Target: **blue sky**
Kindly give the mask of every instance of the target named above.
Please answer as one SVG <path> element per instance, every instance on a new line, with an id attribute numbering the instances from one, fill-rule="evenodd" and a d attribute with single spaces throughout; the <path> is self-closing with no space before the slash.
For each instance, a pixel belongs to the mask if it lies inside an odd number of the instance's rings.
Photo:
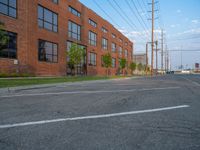
<path id="1" fill-rule="evenodd" d="M 156 19 L 155 24 L 155 39 L 160 40 L 160 29 L 163 28 L 165 36 L 165 42 L 167 45 L 167 47 L 170 52 L 170 57 L 172 69 L 175 69 L 179 67 L 181 63 L 181 51 L 170 51 L 171 50 L 178 50 L 182 48 L 184 50 L 195 50 L 200 49 L 200 0 L 158 0 L 158 3 L 155 4 L 155 9 L 158 10 L 155 14 Z M 151 0 L 80 0 L 81 2 L 114 25 L 118 29 L 125 35 L 135 43 L 134 53 L 141 53 L 145 52 L 145 43 L 150 40 L 151 20 L 146 20 L 151 17 L 150 11 L 152 6 L 147 4 L 151 2 Z M 182 54 L 182 61 L 185 68 L 192 68 L 195 62 L 200 62 L 200 51 L 184 51 Z M 119 14 L 120 12 L 123 17 L 123 19 Z"/>

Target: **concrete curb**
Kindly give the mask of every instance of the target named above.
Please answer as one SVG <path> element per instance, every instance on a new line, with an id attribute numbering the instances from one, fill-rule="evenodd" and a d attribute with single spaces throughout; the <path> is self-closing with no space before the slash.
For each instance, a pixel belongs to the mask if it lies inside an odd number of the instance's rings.
<path id="1" fill-rule="evenodd" d="M 69 82 L 60 83 L 46 84 L 33 85 L 25 86 L 12 87 L 4 88 L 0 88 L 0 95 L 7 94 L 15 93 L 17 91 L 29 90 L 34 89 L 38 89 L 47 88 L 63 86 L 78 85 L 90 83 L 100 83 L 112 81 L 125 80 L 131 79 L 142 78 L 140 77 L 129 77 L 125 78 L 121 78 L 111 79 L 97 80 L 85 81 Z"/>

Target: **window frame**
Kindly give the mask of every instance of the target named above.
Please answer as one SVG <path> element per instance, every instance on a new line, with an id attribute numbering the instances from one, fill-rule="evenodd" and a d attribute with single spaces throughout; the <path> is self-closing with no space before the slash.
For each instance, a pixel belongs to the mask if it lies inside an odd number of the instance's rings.
<path id="1" fill-rule="evenodd" d="M 88 21 L 88 23 L 92 26 L 96 28 L 97 27 L 97 23 L 93 20 L 89 18 Z"/>
<path id="2" fill-rule="evenodd" d="M 8 51 L 7 54 L 8 52 L 8 57 L 3 57 L 0 55 L 0 60 L 1 58 L 10 59 L 17 59 L 18 57 L 17 52 L 18 54 L 18 34 L 17 33 L 4 30 L 3 30 L 9 37 L 9 41 L 6 45 L 7 47 L 5 48 L 9 50 L 9 47 L 8 47 L 10 43 L 10 35 L 8 34 L 13 34 L 12 37 L 14 35 L 16 39 L 15 38 L 16 43 L 15 48 L 16 46 L 15 53 L 15 57 L 9 57 L 10 56 L 9 53 L 12 53 Z M 1 51 L 0 53 L 1 55 Z"/>
<path id="3" fill-rule="evenodd" d="M 78 24 L 70 20 L 68 20 L 68 37 L 75 40 L 80 41 L 81 41 L 81 25 Z M 73 32 L 73 25 L 75 25 L 77 29 L 77 31 L 76 29 L 77 33 L 75 32 Z M 74 38 L 73 36 L 74 35 L 78 38 Z M 80 33 L 78 32 L 80 29 Z M 71 29 L 70 27 L 71 25 Z"/>
<path id="4" fill-rule="evenodd" d="M 89 56 L 88 61 L 88 65 L 91 66 L 97 66 L 97 54 L 93 52 L 89 52 L 88 54 Z M 95 57 L 94 56 L 95 59 L 94 60 L 90 59 L 93 58 L 90 56 L 94 55 Z"/>
<path id="5" fill-rule="evenodd" d="M 88 41 L 91 46 L 97 46 L 97 34 L 94 32 L 90 30 L 89 29 L 88 36 Z M 94 40 L 90 37 L 93 37 L 90 35 L 94 34 L 95 38 Z M 93 43 L 94 41 L 94 45 Z"/>
<path id="6" fill-rule="evenodd" d="M 58 63 L 59 56 L 58 51 L 59 47 L 58 43 L 52 42 L 46 40 L 40 39 L 38 39 L 38 61 L 42 62 L 51 63 Z M 49 55 L 47 56 L 52 56 L 52 61 L 42 60 L 40 58 L 40 43 L 39 42 L 41 41 L 46 42 L 52 44 L 52 54 L 45 54 L 46 56 Z M 57 45 L 57 55 L 55 54 L 54 53 L 54 44 Z M 56 58 L 57 61 L 54 61 L 54 57 L 57 56 L 57 60 Z"/>
<path id="7" fill-rule="evenodd" d="M 81 16 L 81 14 L 77 9 L 73 8 L 70 4 L 68 7 L 68 11 L 74 15 L 80 18 Z"/>
<path id="8" fill-rule="evenodd" d="M 113 42 L 111 44 L 111 48 L 112 52 L 116 52 L 117 48 L 117 44 Z M 114 44 L 114 48 L 113 46 Z"/>
<path id="9" fill-rule="evenodd" d="M 108 39 L 107 39 L 103 37 L 102 38 L 102 43 L 101 43 L 103 51 L 104 50 L 108 50 Z M 104 44 L 104 42 L 105 42 L 105 43 Z"/>
<path id="10" fill-rule="evenodd" d="M 112 68 L 116 68 L 116 58 L 113 58 L 112 56 Z M 113 59 L 114 61 L 114 66 L 113 63 Z"/>
<path id="11" fill-rule="evenodd" d="M 38 20 L 37 18 L 38 21 L 38 27 L 52 32 L 57 33 L 58 33 L 58 18 L 59 18 L 57 13 L 47 8 L 42 6 L 43 5 L 38 5 L 38 13 L 37 11 L 38 15 Z M 49 10 L 52 14 L 52 23 L 48 21 L 45 20 L 45 12 L 44 14 L 45 10 L 44 12 L 45 8 L 48 12 Z M 45 23 L 50 24 L 51 24 L 52 28 L 51 30 L 45 27 Z M 39 7 L 43 8 L 42 9 L 42 18 L 40 18 L 39 13 Z M 57 24 L 54 24 L 54 15 L 58 16 L 57 17 Z M 42 25 L 41 27 L 39 22 L 42 21 Z M 55 31 L 54 32 L 54 28 L 55 26 L 57 30 Z"/>
<path id="12" fill-rule="evenodd" d="M 9 4 L 10 4 L 10 0 L 8 0 L 8 4 L 2 3 L 4 2 L 0 2 L 0 4 L 6 6 L 7 10 L 7 13 L 6 14 L 2 12 L 0 12 L 0 14 L 2 14 L 9 17 L 16 19 L 18 18 L 18 0 L 16 0 L 16 8 L 10 5 Z M 10 15 L 9 16 L 10 9 L 14 9 L 16 12 L 16 16 L 15 17 Z"/>
<path id="13" fill-rule="evenodd" d="M 120 45 L 119 48 L 118 53 L 120 57 L 122 56 L 123 52 L 122 47 Z"/>

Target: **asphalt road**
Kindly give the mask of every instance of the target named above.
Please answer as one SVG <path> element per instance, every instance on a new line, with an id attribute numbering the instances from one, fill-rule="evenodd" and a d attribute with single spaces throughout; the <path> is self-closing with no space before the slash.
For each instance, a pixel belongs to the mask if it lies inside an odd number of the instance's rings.
<path id="1" fill-rule="evenodd" d="M 167 75 L 157 77 L 95 82 L 78 83 L 61 85 L 45 88 L 33 88 L 17 90 L 15 92 L 0 94 L 0 150 L 200 150 L 200 75 Z"/>

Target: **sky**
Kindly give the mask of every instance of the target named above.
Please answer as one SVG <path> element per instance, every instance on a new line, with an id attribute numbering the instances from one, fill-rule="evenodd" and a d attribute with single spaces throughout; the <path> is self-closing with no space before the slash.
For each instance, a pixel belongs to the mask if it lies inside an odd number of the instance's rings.
<path id="1" fill-rule="evenodd" d="M 161 48 L 161 28 L 164 32 L 164 49 L 167 49 L 169 51 L 170 65 L 172 70 L 180 68 L 182 62 L 184 69 L 193 68 L 195 63 L 200 63 L 200 0 L 155 0 L 155 30 L 154 32 L 155 38 L 159 43 L 158 47 Z M 134 42 L 134 54 L 145 53 L 145 43 L 151 41 L 151 0 L 80 0 L 82 3 L 94 11 L 112 24 L 120 31 L 132 41 Z M 159 54 L 159 59 L 158 57 L 159 66 L 160 68 L 160 51 Z M 149 48 L 149 54 L 151 51 Z M 151 58 L 151 55 L 148 56 Z"/>

